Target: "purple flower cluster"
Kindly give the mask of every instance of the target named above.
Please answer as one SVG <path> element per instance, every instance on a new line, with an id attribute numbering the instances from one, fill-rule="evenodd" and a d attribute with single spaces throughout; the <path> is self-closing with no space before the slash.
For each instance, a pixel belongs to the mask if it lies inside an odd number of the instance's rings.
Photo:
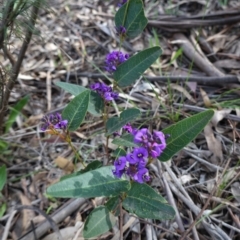
<path id="1" fill-rule="evenodd" d="M 149 154 L 152 158 L 156 158 L 160 156 L 163 151 L 166 147 L 166 136 L 160 131 L 153 131 L 153 134 L 151 134 L 147 128 L 144 128 L 134 133 L 134 142 L 139 144 L 145 148 L 146 148 Z"/>
<path id="2" fill-rule="evenodd" d="M 119 65 L 124 62 L 129 58 L 129 54 L 122 53 L 121 51 L 113 51 L 106 56 L 106 60 L 105 61 L 106 65 L 105 69 L 110 73 L 114 72 L 115 71 L 116 71 L 118 65 Z"/>
<path id="3" fill-rule="evenodd" d="M 41 125 L 41 129 L 42 131 L 46 131 L 48 129 L 59 129 L 66 130 L 68 122 L 68 120 L 63 120 L 61 114 L 59 113 L 55 113 L 57 114 L 52 114 L 48 116 L 47 115 L 42 118 L 41 120 L 42 124 Z"/>
<path id="4" fill-rule="evenodd" d="M 134 142 L 140 146 L 134 148 L 131 152 L 124 156 L 119 157 L 114 163 L 115 169 L 114 168 L 113 173 L 116 177 L 120 178 L 124 173 L 128 175 L 131 179 L 139 183 L 146 182 L 150 180 L 148 169 L 146 167 L 148 163 L 148 158 L 156 158 L 160 156 L 163 151 L 166 147 L 166 140 L 165 136 L 162 132 L 158 131 L 153 131 L 152 135 L 147 128 L 145 128 L 138 130 L 132 128 L 129 123 L 122 128 L 126 131 L 134 135 Z"/>
<path id="5" fill-rule="evenodd" d="M 118 93 L 113 91 L 112 87 L 110 87 L 103 83 L 97 82 L 99 83 L 92 84 L 90 87 L 91 89 L 95 91 L 103 97 L 106 101 L 110 101 L 118 98 Z"/>

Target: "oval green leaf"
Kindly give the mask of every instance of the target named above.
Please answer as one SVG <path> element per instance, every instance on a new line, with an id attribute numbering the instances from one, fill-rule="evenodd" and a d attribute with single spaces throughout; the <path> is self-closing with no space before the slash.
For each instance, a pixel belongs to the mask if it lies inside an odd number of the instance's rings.
<path id="1" fill-rule="evenodd" d="M 120 193 L 128 191 L 130 187 L 129 181 L 117 178 L 115 178 L 112 172 L 113 166 L 103 167 L 98 169 L 65 179 L 51 186 L 47 190 L 47 194 L 48 194 L 54 197 L 70 198 L 81 197 L 85 197 L 110 196 L 115 196 L 120 194 Z"/>
<path id="2" fill-rule="evenodd" d="M 68 121 L 68 130 L 73 131 L 77 129 L 83 121 L 87 111 L 89 102 L 89 90 L 87 90 L 76 96 L 66 107 L 63 111 L 62 113 L 63 119 L 67 119 Z"/>
<path id="3" fill-rule="evenodd" d="M 126 29 L 126 36 L 130 38 L 134 38 L 140 34 L 146 26 L 148 21 L 144 14 L 143 4 L 141 0 L 130 0 L 132 1 L 128 1 L 128 3 L 124 4 L 118 11 L 115 16 L 115 24 L 117 28 L 123 25 Z"/>
<path id="4" fill-rule="evenodd" d="M 175 215 L 175 210 L 169 205 L 168 205 L 166 200 L 159 194 L 156 191 L 146 184 L 141 184 L 134 182 L 133 182 L 131 188 L 127 194 L 127 196 L 123 202 L 123 207 L 129 211 L 131 213 L 133 213 L 142 218 L 156 219 L 160 220 L 164 220 L 173 219 Z"/>
<path id="5" fill-rule="evenodd" d="M 101 116 L 102 112 L 103 112 L 104 102 L 101 96 L 98 94 L 92 91 L 90 91 L 90 98 L 88 108 L 88 112 L 95 116 Z M 75 96 L 76 96 L 85 91 L 88 90 L 87 88 L 74 84 L 62 82 L 56 82 L 55 85 L 56 85 Z"/>
<path id="6" fill-rule="evenodd" d="M 140 52 L 133 56 L 123 63 L 118 66 L 116 71 L 114 73 L 113 77 L 120 87 L 124 87 L 130 85 L 136 81 L 145 71 L 146 70 L 158 59 L 162 52 L 162 50 L 158 47 L 153 47 L 148 49 L 147 49 Z"/>
<path id="7" fill-rule="evenodd" d="M 203 129 L 206 126 L 213 116 L 214 112 L 213 110 L 207 110 L 207 111 L 199 113 L 191 117 L 185 119 L 163 130 L 164 135 L 165 134 L 169 134 L 170 136 L 167 140 L 167 146 L 166 148 L 158 159 L 161 161 L 167 161 L 175 154 L 192 141 Z"/>
<path id="8" fill-rule="evenodd" d="M 116 220 L 113 214 L 111 214 L 107 208 L 108 207 L 103 206 L 99 206 L 92 211 L 87 218 L 84 226 L 83 233 L 84 238 L 87 239 L 95 237 L 107 232 L 108 231 L 116 224 Z"/>
<path id="9" fill-rule="evenodd" d="M 120 117 L 113 117 L 109 119 L 108 120 L 106 124 L 107 130 L 107 135 L 109 135 L 117 131 L 122 127 L 128 123 L 129 123 L 136 119 L 140 114 L 140 110 L 135 108 L 130 108 L 132 109 L 127 109 L 123 111 L 120 115 Z"/>

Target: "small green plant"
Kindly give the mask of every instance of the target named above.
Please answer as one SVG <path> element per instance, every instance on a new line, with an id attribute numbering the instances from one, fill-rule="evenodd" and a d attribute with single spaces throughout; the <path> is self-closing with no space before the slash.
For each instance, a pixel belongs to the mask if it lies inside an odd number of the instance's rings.
<path id="1" fill-rule="evenodd" d="M 209 110 L 185 119 L 161 131 L 155 130 L 151 131 L 146 127 L 134 126 L 135 120 L 141 118 L 141 111 L 137 108 L 131 108 L 121 109 L 119 116 L 110 116 L 110 109 L 113 104 L 117 105 L 118 99 L 118 92 L 132 85 L 160 56 L 162 52 L 160 46 L 154 46 L 139 52 L 132 56 L 119 50 L 109 53 L 106 58 L 106 70 L 113 75 L 113 87 L 101 82 L 94 83 L 89 89 L 74 84 L 59 82 L 56 85 L 73 94 L 75 97 L 62 112 L 42 118 L 42 131 L 58 136 L 70 146 L 78 159 L 82 164 L 84 169 L 64 177 L 57 183 L 50 186 L 47 190 L 47 194 L 53 197 L 66 198 L 89 198 L 103 196 L 107 198 L 106 204 L 95 208 L 86 219 L 83 234 L 86 239 L 101 235 L 113 227 L 116 223 L 116 216 L 122 214 L 121 208 L 142 218 L 165 220 L 174 218 L 175 214 L 174 208 L 168 204 L 164 198 L 149 185 L 153 177 L 149 172 L 148 167 L 153 161 L 168 161 L 179 151 L 198 135 L 213 116 L 213 111 Z M 105 146 L 106 162 L 96 160 L 87 165 L 72 143 L 70 132 L 76 130 L 82 123 L 87 112 L 103 119 L 106 141 Z M 120 39 L 120 49 L 125 38 L 134 38 L 140 34 L 148 23 L 144 13 L 142 0 L 123 1 L 115 16 L 116 30 Z M 109 149 L 109 137 L 114 138 L 113 143 L 118 145 L 118 149 L 112 154 Z"/>

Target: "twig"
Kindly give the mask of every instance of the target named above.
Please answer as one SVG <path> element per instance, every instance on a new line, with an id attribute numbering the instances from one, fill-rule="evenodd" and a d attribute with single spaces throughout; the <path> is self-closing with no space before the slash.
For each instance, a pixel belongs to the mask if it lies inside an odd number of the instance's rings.
<path id="1" fill-rule="evenodd" d="M 53 221 L 51 217 L 48 216 L 45 212 L 40 209 L 33 206 L 25 206 L 23 205 L 16 208 L 17 211 L 26 209 L 32 210 L 44 216 L 48 221 L 52 228 L 56 233 L 58 235 L 58 239 L 60 240 L 64 240 L 63 239 L 61 235 L 58 227 L 54 221 Z M 36 239 L 36 232 L 33 229 L 33 234 L 35 237 L 34 239 Z"/>
<path id="2" fill-rule="evenodd" d="M 128 228 L 132 226 L 136 220 L 136 217 L 132 216 L 131 216 L 127 223 L 123 226 L 123 232 L 125 232 Z M 119 230 L 111 240 L 119 240 L 120 235 L 120 231 Z"/>
<path id="3" fill-rule="evenodd" d="M 221 180 L 220 176 L 216 184 L 211 192 L 209 197 L 199 213 L 198 214 L 195 220 L 190 226 L 181 238 L 180 240 L 184 240 L 188 234 L 195 225 L 197 221 L 202 215 L 205 210 L 209 204 L 212 196 L 213 196 L 219 185 Z M 223 171 L 222 175 L 224 175 L 225 171 L 226 171 L 231 160 L 231 158 L 229 158 L 228 162 L 227 162 Z"/>
<path id="4" fill-rule="evenodd" d="M 195 64 L 209 76 L 215 76 L 222 77 L 225 75 L 217 69 L 207 58 L 203 58 L 198 52 L 196 48 L 192 44 L 183 34 L 177 33 L 173 35 L 173 39 L 174 38 L 176 43 L 182 48 L 185 55 Z"/>
<path id="5" fill-rule="evenodd" d="M 2 240 L 6 240 L 8 236 L 9 231 L 11 226 L 11 223 L 13 218 L 17 212 L 17 210 L 13 210 L 15 211 L 12 211 L 11 215 L 10 215 L 6 225 L 4 231 L 2 238 Z"/>
<path id="6" fill-rule="evenodd" d="M 173 195 L 169 187 L 168 183 L 164 177 L 163 176 L 163 181 L 165 185 L 166 192 L 169 202 L 174 209 L 175 209 L 176 215 L 176 221 L 180 230 L 182 231 L 180 232 L 184 232 L 185 230 L 182 220 L 180 216 L 180 214 L 176 205 L 175 201 L 173 197 Z"/>
<path id="7" fill-rule="evenodd" d="M 83 198 L 79 198 L 77 199 L 72 199 L 67 202 L 51 216 L 51 217 L 56 224 L 62 221 L 68 216 L 75 211 L 87 200 Z M 49 222 L 46 221 L 42 223 L 35 229 L 36 234 L 39 240 L 46 232 L 47 232 L 50 227 L 50 226 Z M 30 232 L 23 237 L 18 240 L 27 240 L 32 239 L 34 233 Z"/>
<path id="8" fill-rule="evenodd" d="M 210 163 L 207 161 L 189 152 L 187 148 L 185 147 L 184 149 L 187 154 L 195 159 L 201 163 L 205 165 L 215 171 L 222 170 L 223 168 Z"/>
<path id="9" fill-rule="evenodd" d="M 186 82 L 187 80 L 192 82 L 196 82 L 203 85 L 208 85 L 218 86 L 224 84 L 226 84 L 239 83 L 240 81 L 237 76 L 232 75 L 220 76 L 191 76 L 193 75 L 187 76 L 175 76 L 171 75 L 152 77 L 144 75 L 143 74 L 143 79 L 146 79 L 147 81 L 154 82 L 169 82 L 167 81 L 174 82 Z M 94 78 L 98 79 L 99 78 L 103 79 L 107 79 L 105 75 L 103 74 L 96 73 L 82 72 L 78 72 L 77 75 L 79 77 L 83 77 Z M 76 73 L 70 73 L 70 77 L 76 77 Z M 108 78 L 112 77 L 110 76 L 112 75 L 107 75 Z"/>
<path id="10" fill-rule="evenodd" d="M 163 174 L 163 176 L 162 177 L 164 185 L 165 185 L 165 189 L 168 200 L 171 205 L 175 209 L 176 215 L 176 217 L 175 217 L 179 228 L 181 232 L 184 232 L 185 230 L 183 223 L 181 218 L 177 207 L 175 201 L 173 197 L 173 195 L 169 187 L 168 183 L 166 179 Z M 160 167 L 160 163 L 158 160 L 157 165 L 159 169 Z"/>
<path id="11" fill-rule="evenodd" d="M 192 231 L 194 239 L 196 240 L 200 240 L 199 239 L 196 228 L 197 227 L 193 226 L 193 231 Z M 193 222 L 193 218 L 192 213 L 191 211 L 187 210 L 187 212 L 190 218 L 191 222 Z"/>
<path id="12" fill-rule="evenodd" d="M 195 27 L 211 26 L 216 25 L 223 25 L 236 23 L 240 21 L 239 11 L 236 16 L 226 17 L 222 17 L 222 16 L 216 19 L 207 19 L 206 20 L 207 16 L 203 16 L 204 19 L 195 19 L 184 17 L 175 17 L 169 18 L 166 20 L 162 20 L 154 21 L 152 20 L 148 21 L 148 25 L 156 27 L 161 28 L 168 31 L 174 30 L 174 29 L 179 31 L 181 29 L 187 29 Z"/>

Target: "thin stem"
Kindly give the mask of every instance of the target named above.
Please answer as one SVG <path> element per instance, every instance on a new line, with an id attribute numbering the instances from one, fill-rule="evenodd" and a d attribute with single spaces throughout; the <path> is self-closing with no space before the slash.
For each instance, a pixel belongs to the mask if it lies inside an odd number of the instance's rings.
<path id="1" fill-rule="evenodd" d="M 77 150 L 72 143 L 71 138 L 69 136 L 69 134 L 68 134 L 65 140 L 66 140 L 67 144 L 68 143 L 75 155 L 82 164 L 84 167 L 85 169 L 86 166 L 82 158 Z"/>
<path id="2" fill-rule="evenodd" d="M 120 209 L 119 224 L 120 236 L 120 240 L 123 240 L 123 212 L 122 205 L 122 201 L 120 201 Z"/>
<path id="3" fill-rule="evenodd" d="M 108 149 L 109 141 L 109 136 L 107 136 L 107 128 L 106 124 L 108 119 L 109 114 L 108 109 L 109 109 L 107 104 L 105 100 L 104 101 L 104 109 L 103 118 L 104 126 L 106 137 L 106 141 L 105 150 L 107 158 L 107 163 L 109 162 L 109 153 Z M 106 163 L 104 164 L 105 166 L 106 164 Z"/>
<path id="4" fill-rule="evenodd" d="M 14 86 L 18 76 L 22 62 L 29 44 L 31 40 L 33 32 L 31 28 L 27 28 L 26 35 L 19 53 L 18 58 L 14 65 L 12 69 L 12 73 L 9 81 L 6 87 L 6 89 L 3 97 L 1 98 L 3 99 L 2 104 L 3 108 L 0 111 L 0 131 L 2 131 L 2 126 L 4 118 L 4 114 L 5 115 L 8 108 L 8 102 L 10 95 L 11 92 Z M 31 27 L 35 26 L 36 21 L 40 6 L 39 0 L 36 0 L 32 8 L 31 18 L 30 16 L 29 24 Z"/>

